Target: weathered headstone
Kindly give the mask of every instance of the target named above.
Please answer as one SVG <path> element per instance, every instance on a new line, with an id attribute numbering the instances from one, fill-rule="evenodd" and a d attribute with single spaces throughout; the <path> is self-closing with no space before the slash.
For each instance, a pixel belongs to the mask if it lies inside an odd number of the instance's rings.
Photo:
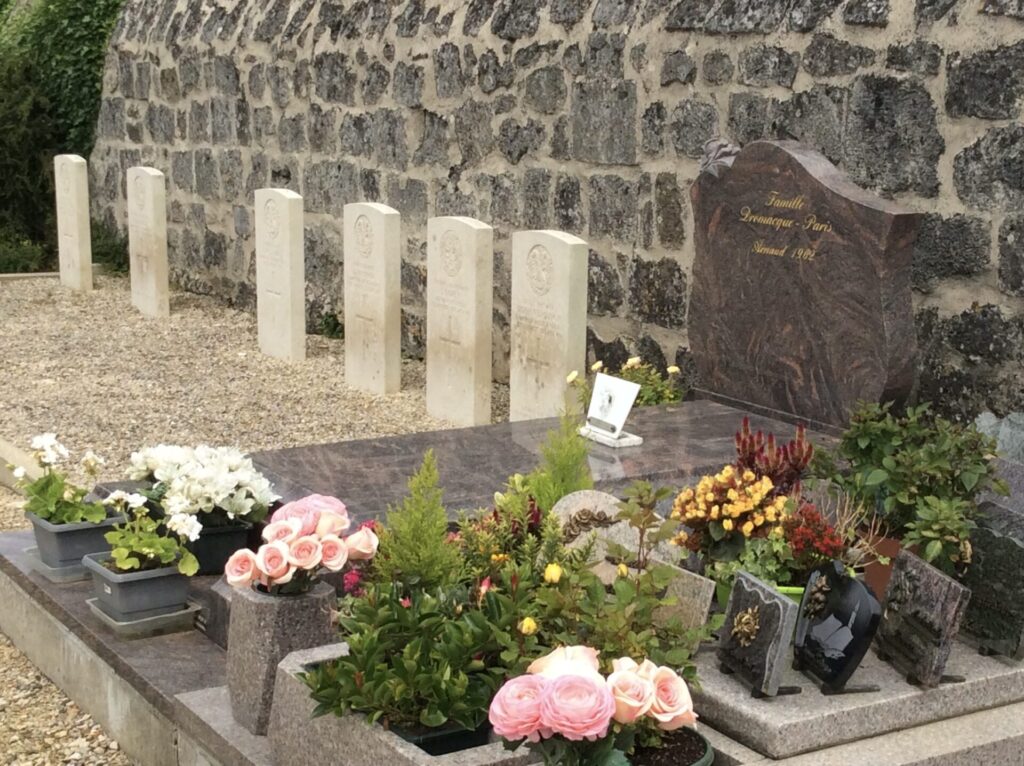
<path id="1" fill-rule="evenodd" d="M 428 220 L 427 270 L 426 369 L 426 401 L 428 414 L 459 426 L 487 425 L 491 420 L 491 395 L 493 283 L 493 228 L 479 221 L 465 217 L 435 217 Z"/>
<path id="2" fill-rule="evenodd" d="M 794 647 L 794 667 L 805 672 L 822 683 L 822 692 L 837 693 L 846 689 L 846 685 L 870 647 L 880 620 L 881 610 L 877 599 L 863 583 L 849 576 L 841 562 L 833 561 L 819 567 L 810 574 L 799 610 Z"/>
<path id="3" fill-rule="evenodd" d="M 718 656 L 723 672 L 736 674 L 745 682 L 751 685 L 755 697 L 774 696 L 780 693 L 791 693 L 799 690 L 781 687 L 781 679 L 787 664 L 788 652 L 798 613 L 797 604 L 756 578 L 745 572 L 740 572 L 735 581 L 726 611 L 725 621 L 720 633 Z"/>
<path id="4" fill-rule="evenodd" d="M 256 258 L 258 343 L 262 353 L 283 360 L 300 361 L 305 359 L 306 350 L 305 317 L 305 278 L 303 228 L 303 201 L 301 196 L 287 189 L 261 189 L 256 191 Z"/>
<path id="5" fill-rule="evenodd" d="M 132 303 L 142 314 L 152 317 L 169 317 L 169 296 L 166 218 L 166 195 L 164 174 L 157 170 L 149 167 L 131 167 L 127 173 L 127 197 L 131 293 Z"/>
<path id="6" fill-rule="evenodd" d="M 574 236 L 556 231 L 525 231 L 514 233 L 512 239 L 512 260 L 510 391 L 510 421 L 557 416 L 575 403 L 566 383 L 566 377 L 573 371 L 583 372 L 586 359 L 586 341 L 588 248 L 584 241 Z"/>
<path id="7" fill-rule="evenodd" d="M 579 547 L 588 541 L 592 534 L 595 540 L 594 557 L 598 562 L 593 571 L 607 584 L 611 584 L 617 576 L 616 565 L 607 560 L 610 547 L 620 546 L 631 552 L 637 550 L 639 540 L 637 531 L 626 522 L 616 520 L 620 510 L 618 498 L 608 493 L 592 490 L 582 490 L 568 494 L 556 503 L 551 512 L 558 518 L 562 525 L 564 541 L 569 548 Z M 666 620 L 678 618 L 684 629 L 700 628 L 706 624 L 715 591 L 715 582 L 677 566 L 680 554 L 678 549 L 666 542 L 656 545 L 652 552 L 652 558 L 657 564 L 671 566 L 677 573 L 667 587 L 667 595 L 676 599 L 676 604 L 660 608 L 659 618 Z"/>
<path id="8" fill-rule="evenodd" d="M 345 372 L 347 385 L 375 394 L 395 393 L 400 389 L 401 365 L 401 324 L 400 303 L 401 235 L 400 214 L 388 206 L 377 203 L 351 203 L 344 206 L 344 266 Z"/>
<path id="9" fill-rule="evenodd" d="M 54 160 L 54 175 L 56 190 L 56 204 L 60 283 L 72 289 L 86 291 L 93 288 L 87 161 L 78 155 L 57 155 Z"/>
<path id="10" fill-rule="evenodd" d="M 972 592 L 963 621 L 962 631 L 973 639 L 984 653 L 999 654 L 1015 659 L 1024 659 L 1024 516 L 991 503 L 983 503 L 979 511 L 978 527 L 971 534 L 972 560 L 961 581 Z"/>
<path id="11" fill-rule="evenodd" d="M 911 296 L 911 258 L 921 216 L 856 186 L 821 154 L 792 141 L 757 141 L 738 152 L 717 142 L 709 143 L 701 172 L 690 190 L 695 220 L 696 253 L 688 319 L 689 338 L 702 388 L 725 397 L 790 413 L 821 423 L 844 425 L 857 400 L 903 401 L 913 384 L 916 352 Z"/>
<path id="12" fill-rule="evenodd" d="M 909 551 L 903 550 L 897 556 L 888 588 L 876 641 L 879 656 L 907 675 L 908 681 L 927 687 L 935 687 L 943 681 L 945 667 L 971 594 L 968 589 Z"/>

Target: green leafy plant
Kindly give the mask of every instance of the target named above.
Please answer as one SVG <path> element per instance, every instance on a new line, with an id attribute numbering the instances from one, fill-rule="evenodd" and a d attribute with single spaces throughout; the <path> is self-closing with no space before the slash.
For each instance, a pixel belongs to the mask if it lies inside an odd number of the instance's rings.
<path id="1" fill-rule="evenodd" d="M 340 339 L 344 337 L 344 326 L 336 313 L 326 312 L 321 316 L 320 323 L 320 331 L 323 336 L 334 339 Z"/>
<path id="2" fill-rule="evenodd" d="M 563 497 L 573 492 L 593 488 L 588 461 L 588 442 L 579 435 L 577 419 L 564 415 L 557 430 L 549 431 L 541 450 L 541 464 L 525 478 L 524 488 L 543 511 L 549 511 Z"/>
<path id="3" fill-rule="evenodd" d="M 439 477 L 433 451 L 428 450 L 419 469 L 408 481 L 408 494 L 398 506 L 389 508 L 385 525 L 380 533 L 380 547 L 374 566 L 379 579 L 400 582 L 408 588 L 414 586 L 425 589 L 458 582 L 462 571 L 462 564 L 459 548 L 448 540 L 448 514 L 443 502 L 443 491 L 439 486 Z"/>
<path id="4" fill-rule="evenodd" d="M 111 546 L 111 555 L 114 570 L 120 572 L 146 571 L 176 564 L 180 573 L 190 576 L 195 574 L 199 567 L 198 560 L 185 546 L 183 540 L 169 533 L 161 521 L 150 517 L 146 496 L 116 491 L 103 501 L 126 515 L 125 523 L 117 525 L 104 537 Z"/>
<path id="5" fill-rule="evenodd" d="M 591 376 L 601 372 L 638 384 L 640 388 L 634 406 L 648 406 L 682 401 L 687 391 L 680 378 L 680 368 L 674 365 L 668 366 L 664 375 L 654 365 L 643 361 L 638 356 L 627 359 L 616 373 L 606 369 L 603 362 L 599 360 L 592 365 L 589 374 L 581 378 L 576 370 L 569 375 L 566 382 L 577 389 L 577 396 L 584 413 L 587 409 L 593 392 L 593 380 Z"/>
<path id="6" fill-rule="evenodd" d="M 349 615 L 340 620 L 341 630 L 350 652 L 346 656 L 311 669 L 303 676 L 317 705 L 313 714 L 364 712 L 370 721 L 403 728 L 438 727 L 451 723 L 466 729 L 476 729 L 485 719 L 490 700 L 507 673 L 498 658 L 500 647 L 497 634 L 509 632 L 489 622 L 486 612 L 500 609 L 499 602 L 492 600 L 484 610 L 465 607 L 470 595 L 464 587 L 413 592 L 407 597 L 395 583 L 370 586 L 365 597 L 354 601 Z M 513 621 L 509 614 L 504 621 L 506 629 Z"/>
<path id="7" fill-rule="evenodd" d="M 0 273 L 28 273 L 44 271 L 53 266 L 52 254 L 43 246 L 31 240 L 27 237 L 9 228 L 0 226 Z"/>
<path id="8" fill-rule="evenodd" d="M 94 262 L 103 264 L 111 271 L 117 273 L 128 273 L 130 266 L 127 237 L 121 234 L 119 230 L 103 221 L 94 220 L 91 225 L 91 236 L 92 258 Z"/>
<path id="9" fill-rule="evenodd" d="M 967 503 L 962 500 L 929 496 L 924 498 L 916 510 L 916 519 L 908 524 L 903 543 L 907 546 L 918 546 L 924 559 L 950 574 L 956 574 L 971 563 L 970 533 L 977 525 L 967 517 Z"/>
<path id="10" fill-rule="evenodd" d="M 34 437 L 31 442 L 34 457 L 42 472 L 38 478 L 30 480 L 24 467 L 15 468 L 13 472 L 26 498 L 23 509 L 52 524 L 66 524 L 87 522 L 98 523 L 106 518 L 107 512 L 103 505 L 97 502 L 85 502 L 88 489 L 73 484 L 57 466 L 70 456 L 68 451 L 57 439 L 54 433 L 46 433 Z M 79 465 L 94 480 L 103 461 L 90 450 L 85 453 Z"/>

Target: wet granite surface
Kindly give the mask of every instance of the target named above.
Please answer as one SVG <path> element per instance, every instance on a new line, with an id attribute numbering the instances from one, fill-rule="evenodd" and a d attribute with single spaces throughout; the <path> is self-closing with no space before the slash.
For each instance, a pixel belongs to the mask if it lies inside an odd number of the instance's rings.
<path id="1" fill-rule="evenodd" d="M 354 518 L 361 520 L 380 516 L 405 495 L 407 480 L 419 466 L 425 450 L 434 449 L 447 507 L 452 511 L 490 506 L 494 492 L 501 489 L 510 474 L 527 472 L 536 466 L 545 434 L 558 426 L 556 418 L 275 450 L 253 454 L 254 463 L 271 481 L 286 501 L 312 493 L 332 495 L 344 500 Z M 615 493 L 638 478 L 664 484 L 681 484 L 690 477 L 715 471 L 734 459 L 734 436 L 745 414 L 750 414 L 752 426 L 789 439 L 794 425 L 703 399 L 676 404 L 635 409 L 629 418 L 630 430 L 644 438 L 644 445 L 614 450 L 591 442 L 590 463 L 596 488 Z M 829 437 L 816 432 L 809 435 L 816 444 Z"/>

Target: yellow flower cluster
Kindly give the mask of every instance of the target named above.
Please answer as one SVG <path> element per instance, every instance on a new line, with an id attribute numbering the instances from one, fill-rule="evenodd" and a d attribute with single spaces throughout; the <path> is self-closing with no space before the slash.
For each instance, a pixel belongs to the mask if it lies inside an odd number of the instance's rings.
<path id="1" fill-rule="evenodd" d="M 728 464 L 716 475 L 702 477 L 696 487 L 685 488 L 677 497 L 673 505 L 672 518 L 680 521 L 698 533 L 714 522 L 719 522 L 726 534 L 737 530 L 748 538 L 765 525 L 770 527 L 780 523 L 785 511 L 786 497 L 770 498 L 774 485 L 769 477 L 758 477 L 750 470 L 740 471 Z M 682 531 L 673 542 L 679 545 L 686 544 L 691 537 Z"/>

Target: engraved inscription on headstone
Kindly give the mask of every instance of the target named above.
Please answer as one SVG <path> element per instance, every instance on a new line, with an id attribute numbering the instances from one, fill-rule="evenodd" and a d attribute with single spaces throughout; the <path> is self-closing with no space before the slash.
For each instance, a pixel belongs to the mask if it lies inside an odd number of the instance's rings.
<path id="1" fill-rule="evenodd" d="M 696 250 L 688 322 L 689 338 L 702 387 L 722 396 L 787 412 L 821 423 L 843 425 L 857 400 L 904 400 L 914 381 L 916 346 L 912 314 L 910 269 L 920 215 L 857 187 L 821 154 L 791 141 L 757 141 L 732 154 L 711 146 L 718 154 L 692 185 Z"/>
<path id="2" fill-rule="evenodd" d="M 587 244 L 579 238 L 558 231 L 524 231 L 513 233 L 512 242 L 511 350 L 510 367 L 510 417 L 512 421 L 556 416 L 575 403 L 566 386 L 565 377 L 574 370 L 582 372 L 586 352 L 587 273 Z"/>
<path id="3" fill-rule="evenodd" d="M 71 289 L 87 291 L 93 288 L 87 164 L 82 157 L 75 155 L 57 155 L 54 160 L 54 169 L 57 189 L 56 204 L 60 282 Z"/>
<path id="4" fill-rule="evenodd" d="M 165 179 L 161 171 L 148 167 L 134 167 L 129 169 L 127 179 L 130 268 L 132 303 L 142 314 L 153 317 L 169 317 L 169 286 L 167 248 Z"/>
<path id="5" fill-rule="evenodd" d="M 798 607 L 795 603 L 761 581 L 745 572 L 740 572 L 735 581 L 727 608 L 724 624 L 720 632 L 718 655 L 723 673 L 734 673 L 752 687 L 754 696 L 774 696 L 780 693 L 790 693 L 796 690 L 781 687 L 781 679 L 787 664 L 790 643 L 797 618 Z"/>
<path id="6" fill-rule="evenodd" d="M 345 374 L 347 385 L 376 394 L 394 393 L 400 389 L 400 296 L 401 238 L 400 213 L 385 205 L 376 203 L 350 203 L 344 207 L 344 251 Z"/>
<path id="7" fill-rule="evenodd" d="M 261 352 L 278 359 L 298 361 L 305 359 L 305 278 L 303 232 L 303 202 L 301 196 L 287 189 L 261 189 L 256 191 L 256 242 L 258 342 Z"/>
<path id="8" fill-rule="evenodd" d="M 835 693 L 843 689 L 869 649 L 880 620 L 881 610 L 878 601 L 864 584 L 849 576 L 841 562 L 835 561 L 823 565 L 814 570 L 809 577 L 798 615 L 794 652 L 794 666 L 822 682 L 822 690 L 827 693 Z"/>
<path id="9" fill-rule="evenodd" d="M 935 687 L 943 680 L 945 667 L 971 594 L 968 589 L 909 551 L 903 550 L 897 556 L 888 588 L 876 641 L 879 656 L 907 675 L 908 681 L 928 687 Z"/>
<path id="10" fill-rule="evenodd" d="M 428 414 L 459 426 L 470 426 L 491 423 L 491 388 L 493 297 L 493 231 L 491 227 L 472 218 L 458 217 L 441 217 L 428 220 L 427 271 L 427 364 L 426 397 Z"/>

